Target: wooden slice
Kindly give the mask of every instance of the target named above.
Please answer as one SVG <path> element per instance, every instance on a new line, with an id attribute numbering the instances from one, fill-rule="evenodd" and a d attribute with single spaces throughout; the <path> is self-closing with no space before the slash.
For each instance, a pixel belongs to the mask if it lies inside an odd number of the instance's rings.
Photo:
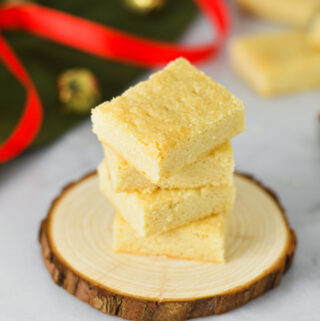
<path id="1" fill-rule="evenodd" d="M 75 296 L 103 312 L 131 320 L 145 320 L 174 321 L 223 313 L 242 305 L 278 285 L 284 273 L 291 264 L 296 245 L 296 237 L 294 231 L 290 229 L 283 210 L 274 194 L 248 176 L 236 175 L 237 198 L 230 224 L 227 248 L 227 263 L 223 265 L 208 263 L 114 253 L 110 250 L 112 237 L 111 228 L 114 212 L 112 205 L 99 193 L 96 173 L 92 173 L 65 188 L 60 195 L 53 203 L 47 218 L 41 223 L 40 240 L 44 261 L 54 281 Z"/>

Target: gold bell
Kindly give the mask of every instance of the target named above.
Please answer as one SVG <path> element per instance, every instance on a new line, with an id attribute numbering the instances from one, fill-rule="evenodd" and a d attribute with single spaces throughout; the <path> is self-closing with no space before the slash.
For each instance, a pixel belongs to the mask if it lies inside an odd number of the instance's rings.
<path id="1" fill-rule="evenodd" d="M 2 1 L 0 0 L 0 4 L 3 3 L 7 5 L 14 5 L 12 6 L 24 4 L 27 2 L 34 2 L 37 0 L 2 0 Z"/>
<path id="2" fill-rule="evenodd" d="M 94 74 L 90 70 L 86 69 L 82 69 L 70 69 L 66 71 L 59 75 L 57 82 L 58 98 L 62 106 L 63 112 L 69 113 L 69 112 L 77 114 L 86 114 L 98 103 L 101 98 L 98 82 Z"/>
<path id="3" fill-rule="evenodd" d="M 166 4 L 166 0 L 125 0 L 125 3 L 128 8 L 134 12 L 140 14 L 149 14 L 149 13 L 161 10 Z"/>

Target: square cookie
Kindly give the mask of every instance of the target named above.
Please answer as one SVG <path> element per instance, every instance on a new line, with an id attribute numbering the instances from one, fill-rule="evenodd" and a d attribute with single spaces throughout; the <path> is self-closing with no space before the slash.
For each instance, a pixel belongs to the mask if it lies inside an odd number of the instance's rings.
<path id="1" fill-rule="evenodd" d="M 164 256 L 173 258 L 221 263 L 225 263 L 226 224 L 227 216 L 225 213 L 209 217 L 186 225 L 159 235 L 155 235 L 144 237 L 139 236 L 118 212 L 114 218 L 113 229 L 113 251 L 117 252 L 141 255 L 160 256 Z"/>
<path id="2" fill-rule="evenodd" d="M 308 23 L 310 19 L 319 7 L 319 0 L 237 0 L 237 3 L 242 7 L 252 13 L 262 18 L 270 20 L 289 24 L 298 27 L 305 27 Z"/>
<path id="3" fill-rule="evenodd" d="M 151 75 L 148 80 L 139 83 L 126 91 L 120 96 L 93 109 L 92 114 L 93 130 L 97 135 L 100 141 L 108 145 L 129 163 L 146 176 L 155 184 L 159 183 L 163 177 L 168 177 L 186 165 L 192 163 L 209 154 L 212 150 L 241 132 L 245 129 L 245 108 L 242 102 L 221 85 L 190 64 L 187 60 L 181 58 L 172 62 L 162 70 Z"/>
<path id="4" fill-rule="evenodd" d="M 209 185 L 213 185 L 217 186 L 233 184 L 233 175 L 234 167 L 233 150 L 230 142 L 223 144 L 215 149 L 212 153 L 191 164 L 186 165 L 177 172 L 168 177 L 163 177 L 157 185 L 153 184 L 149 179 L 128 163 L 120 156 L 105 145 L 103 145 L 106 165 L 107 164 L 113 189 L 116 192 L 133 192 L 137 191 L 146 192 L 151 192 L 159 188 L 166 189 L 196 188 Z"/>
<path id="5" fill-rule="evenodd" d="M 230 50 L 230 56 L 232 64 L 237 73 L 259 94 L 263 96 L 269 96 L 310 89 L 320 88 L 320 51 L 314 48 L 309 42 L 305 33 L 297 31 L 283 31 L 281 32 L 261 33 L 237 38 L 231 43 Z"/>
<path id="6" fill-rule="evenodd" d="M 101 192 L 110 200 L 121 215 L 140 236 L 146 236 L 160 234 L 164 232 L 204 218 L 213 215 L 224 213 L 232 208 L 234 203 L 235 193 L 234 185 L 221 187 L 213 186 L 194 189 L 187 189 L 165 190 L 159 189 L 151 193 L 138 193 L 140 192 L 128 193 L 124 192 L 116 193 L 112 189 L 107 168 L 104 163 L 101 163 L 98 168 L 99 183 Z"/>

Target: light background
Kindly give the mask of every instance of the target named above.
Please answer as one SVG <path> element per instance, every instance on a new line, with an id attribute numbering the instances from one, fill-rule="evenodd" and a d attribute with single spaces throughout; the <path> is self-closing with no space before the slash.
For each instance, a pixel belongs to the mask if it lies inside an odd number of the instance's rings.
<path id="1" fill-rule="evenodd" d="M 276 191 L 286 209 L 291 225 L 296 229 L 298 236 L 298 246 L 294 264 L 278 288 L 242 307 L 229 313 L 215 318 L 220 321 L 244 320 L 249 321 L 301 320 L 306 321 L 319 319 L 320 311 L 319 297 L 320 293 L 320 137 L 317 141 L 316 115 L 320 110 L 320 91 L 305 93 L 264 100 L 258 97 L 235 76 L 228 63 L 226 48 L 219 57 L 198 65 L 203 70 L 212 77 L 223 84 L 244 101 L 247 107 L 247 131 L 233 140 L 237 169 L 252 174 Z M 88 120 L 48 147 L 26 155 L 14 161 L 0 172 L 0 321 L 52 321 L 61 320 L 80 321 L 119 320 L 105 315 L 76 299 L 54 284 L 43 264 L 37 239 L 40 220 L 44 218 L 51 202 L 65 184 L 94 169 L 102 158 L 102 153 L 96 138 L 91 132 L 91 126 Z M 234 19 L 234 35 L 253 31 L 281 27 L 256 20 L 238 13 Z M 199 18 L 184 38 L 185 42 L 200 42 L 208 39 L 212 36 L 209 27 L 203 19 Z M 213 320 L 213 318 L 205 318 L 201 320 Z"/>

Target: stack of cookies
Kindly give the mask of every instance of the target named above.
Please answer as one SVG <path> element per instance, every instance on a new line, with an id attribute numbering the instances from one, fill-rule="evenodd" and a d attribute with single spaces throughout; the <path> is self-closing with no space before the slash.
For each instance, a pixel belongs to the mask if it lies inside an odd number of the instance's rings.
<path id="1" fill-rule="evenodd" d="M 225 262 L 225 228 L 228 212 L 232 210 L 235 197 L 235 190 L 233 182 L 234 160 L 230 139 L 245 129 L 245 108 L 243 103 L 222 86 L 211 79 L 184 59 L 180 58 L 172 62 L 164 69 L 153 74 L 147 81 L 141 82 L 129 89 L 120 96 L 98 106 L 92 112 L 93 130 L 102 144 L 105 158 L 98 168 L 100 190 L 113 204 L 116 210 L 113 228 L 113 250 L 117 252 L 131 253 L 141 255 L 158 255 L 186 259 L 209 261 L 221 263 Z"/>

